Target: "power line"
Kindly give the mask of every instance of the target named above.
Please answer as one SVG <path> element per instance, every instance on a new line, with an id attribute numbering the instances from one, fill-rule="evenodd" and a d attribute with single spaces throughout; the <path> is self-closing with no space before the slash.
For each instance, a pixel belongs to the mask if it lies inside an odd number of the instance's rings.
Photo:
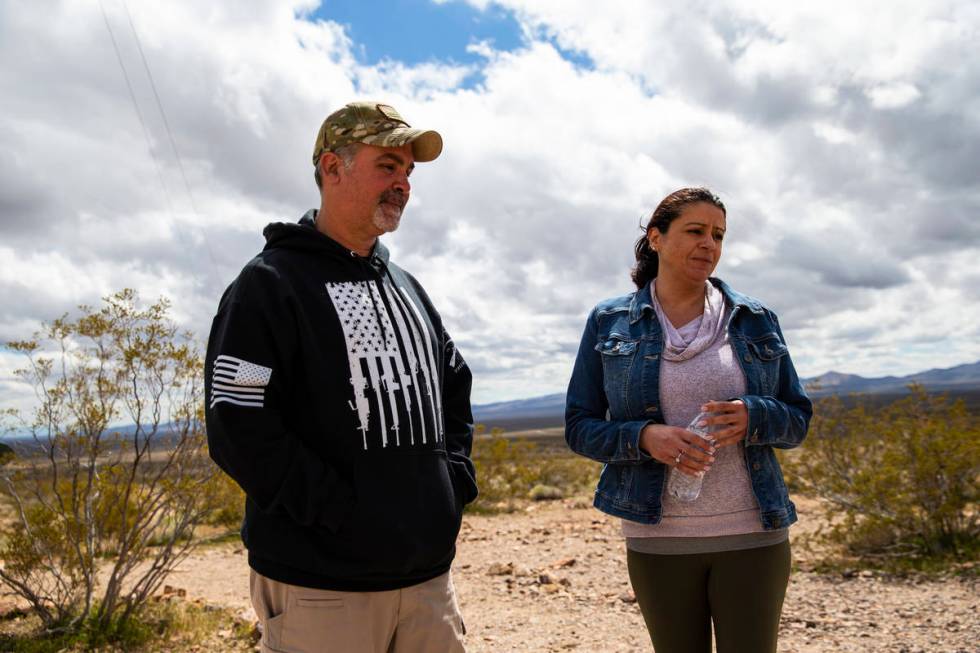
<path id="1" fill-rule="evenodd" d="M 130 12 L 126 0 L 121 0 L 137 46 L 138 51 L 159 111 L 183 181 L 194 216 L 200 221 L 200 217 L 187 175 L 160 96 L 158 91 L 142 46 L 141 41 Z M 203 241 L 211 266 L 211 271 L 217 278 L 216 262 L 208 240 L 204 237 Z"/>
<path id="2" fill-rule="evenodd" d="M 161 164 L 153 150 L 153 142 L 147 123 L 139 106 L 132 83 L 122 59 L 122 55 L 107 15 L 103 0 L 99 0 L 100 8 L 121 70 L 136 114 L 144 134 L 151 159 L 152 159 L 166 199 L 173 226 L 181 240 L 190 246 L 191 242 L 175 214 L 173 201 L 164 177 Z M 182 161 L 159 94 L 151 73 L 136 29 L 126 2 L 123 0 L 123 5 L 146 73 L 179 168 L 194 216 L 199 219 L 200 217 Z M 218 278 L 216 262 L 208 240 L 204 238 L 204 245 L 210 265 L 209 272 L 214 279 Z"/>
<path id="3" fill-rule="evenodd" d="M 135 39 L 138 51 L 158 108 L 160 112 L 166 132 L 177 162 L 193 212 L 197 217 L 198 213 L 191 188 L 172 132 L 160 97 L 143 50 L 139 36 L 134 24 L 127 2 L 123 0 L 122 4 L 125 10 L 127 18 Z"/>
<path id="4" fill-rule="evenodd" d="M 134 110 L 142 129 L 147 145 L 150 156 L 153 161 L 172 219 L 174 219 L 174 206 L 163 176 L 162 167 L 153 152 L 152 139 L 148 128 L 138 104 L 134 90 L 122 59 L 121 52 L 119 48 L 105 10 L 103 0 L 98 0 L 108 33 L 110 37 L 116 57 L 124 78 Z"/>

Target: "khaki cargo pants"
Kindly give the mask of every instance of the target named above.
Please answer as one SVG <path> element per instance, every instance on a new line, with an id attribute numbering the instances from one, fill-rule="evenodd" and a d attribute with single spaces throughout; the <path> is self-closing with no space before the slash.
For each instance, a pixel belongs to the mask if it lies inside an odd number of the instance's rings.
<path id="1" fill-rule="evenodd" d="M 371 592 L 347 592 L 306 588 L 271 580 L 252 570 L 250 580 L 252 604 L 262 624 L 261 652 L 267 653 L 464 653 L 463 636 L 465 632 L 450 572 L 425 582 L 398 590 Z"/>

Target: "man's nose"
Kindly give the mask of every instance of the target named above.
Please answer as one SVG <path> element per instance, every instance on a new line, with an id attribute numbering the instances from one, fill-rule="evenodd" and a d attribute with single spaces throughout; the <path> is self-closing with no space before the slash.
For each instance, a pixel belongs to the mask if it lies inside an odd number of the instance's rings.
<path id="1" fill-rule="evenodd" d="M 410 191 L 411 187 L 407 173 L 403 172 L 399 172 L 396 177 L 392 185 L 392 188 L 401 192 L 407 195 Z"/>

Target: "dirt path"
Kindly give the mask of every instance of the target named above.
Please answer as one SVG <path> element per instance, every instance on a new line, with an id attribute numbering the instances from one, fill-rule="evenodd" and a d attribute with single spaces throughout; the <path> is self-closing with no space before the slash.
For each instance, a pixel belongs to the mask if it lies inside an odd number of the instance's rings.
<path id="1" fill-rule="evenodd" d="M 623 543 L 617 522 L 590 508 L 584 499 L 533 505 L 529 511 L 508 515 L 466 517 L 453 570 L 467 626 L 467 650 L 471 652 L 623 652 L 652 650 L 628 584 Z M 792 576 L 783 615 L 780 646 L 781 653 L 867 652 L 922 653 L 980 653 L 980 597 L 977 582 L 958 579 L 927 581 L 887 580 L 866 572 L 848 578 L 797 571 Z M 170 580 L 172 585 L 186 589 L 189 597 L 233 607 L 252 617 L 247 588 L 247 565 L 240 545 L 229 544 L 206 548 L 187 561 Z M 813 503 L 800 502 L 801 524 L 813 523 Z M 794 528 L 794 539 L 805 535 L 808 527 Z"/>

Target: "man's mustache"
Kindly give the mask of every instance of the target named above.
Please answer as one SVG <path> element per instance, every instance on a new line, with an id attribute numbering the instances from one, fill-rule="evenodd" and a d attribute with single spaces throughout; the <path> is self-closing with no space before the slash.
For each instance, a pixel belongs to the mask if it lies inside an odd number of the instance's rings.
<path id="1" fill-rule="evenodd" d="M 382 193 L 379 199 L 379 203 L 388 203 L 396 205 L 403 209 L 408 200 L 402 192 L 389 190 Z"/>

